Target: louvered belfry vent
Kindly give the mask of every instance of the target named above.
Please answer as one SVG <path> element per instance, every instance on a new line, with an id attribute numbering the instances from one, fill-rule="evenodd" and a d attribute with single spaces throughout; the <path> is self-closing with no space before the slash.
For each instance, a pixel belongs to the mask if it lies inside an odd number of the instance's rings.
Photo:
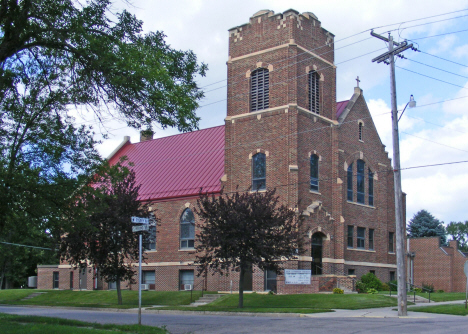
<path id="1" fill-rule="evenodd" d="M 269 107 L 269 70 L 264 68 L 260 68 L 252 72 L 251 79 L 251 112 L 270 108 Z"/>
<path id="2" fill-rule="evenodd" d="M 319 114 L 319 76 L 317 72 L 313 71 L 309 72 L 308 80 L 309 86 L 309 109 L 313 112 Z"/>

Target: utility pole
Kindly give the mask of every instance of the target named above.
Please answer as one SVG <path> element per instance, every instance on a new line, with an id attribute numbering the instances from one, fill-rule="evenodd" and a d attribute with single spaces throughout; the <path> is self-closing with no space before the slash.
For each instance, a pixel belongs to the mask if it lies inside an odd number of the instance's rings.
<path id="1" fill-rule="evenodd" d="M 404 243 L 405 223 L 403 220 L 403 209 L 401 183 L 400 158 L 398 122 L 396 90 L 395 68 L 394 57 L 397 56 L 403 57 L 400 53 L 410 48 L 413 48 L 413 44 L 409 44 L 405 41 L 400 43 L 393 42 L 393 38 L 389 33 L 389 38 L 377 34 L 372 31 L 371 34 L 372 36 L 388 42 L 388 52 L 385 53 L 373 59 L 372 62 L 384 62 L 390 65 L 391 98 L 392 116 L 393 159 L 394 183 L 395 209 L 396 231 L 396 247 L 397 269 L 398 295 L 398 316 L 407 316 L 407 302 L 405 261 L 405 247 Z"/>

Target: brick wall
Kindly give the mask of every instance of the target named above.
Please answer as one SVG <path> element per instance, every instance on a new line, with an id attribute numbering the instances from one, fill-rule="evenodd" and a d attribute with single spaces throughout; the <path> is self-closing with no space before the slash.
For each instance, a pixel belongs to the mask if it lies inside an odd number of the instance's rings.
<path id="1" fill-rule="evenodd" d="M 468 259 L 465 255 L 458 250 L 458 246 L 456 241 L 451 241 L 448 247 L 444 246 L 440 246 L 440 237 L 428 237 L 426 238 L 410 238 L 410 252 L 415 252 L 414 263 L 414 284 L 420 286 L 424 284 L 432 284 L 436 290 L 442 289 L 446 292 L 465 292 L 466 277 L 463 270 L 465 263 Z"/>

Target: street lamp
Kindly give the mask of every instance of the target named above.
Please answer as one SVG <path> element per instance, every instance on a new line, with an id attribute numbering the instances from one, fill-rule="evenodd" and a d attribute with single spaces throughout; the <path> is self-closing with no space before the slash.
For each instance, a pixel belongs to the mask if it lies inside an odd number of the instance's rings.
<path id="1" fill-rule="evenodd" d="M 403 114 L 408 106 L 411 108 L 417 107 L 416 106 L 416 101 L 414 100 L 414 96 L 412 95 L 411 94 L 409 102 L 406 104 L 399 118 L 398 119 L 399 122 L 400 120 L 403 115 Z"/>

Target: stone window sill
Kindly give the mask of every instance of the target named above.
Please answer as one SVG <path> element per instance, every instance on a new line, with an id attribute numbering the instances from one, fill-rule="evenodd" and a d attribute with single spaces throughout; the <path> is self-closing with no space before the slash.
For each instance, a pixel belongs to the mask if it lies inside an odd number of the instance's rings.
<path id="1" fill-rule="evenodd" d="M 309 192 L 314 194 L 321 195 L 321 193 L 317 191 L 311 190 L 309 190 Z"/>
<path id="2" fill-rule="evenodd" d="M 349 250 L 356 251 L 366 252 L 375 253 L 375 250 L 370 250 L 359 248 L 348 248 L 350 247 L 346 248 Z"/>
<path id="3" fill-rule="evenodd" d="M 373 209 L 377 209 L 376 208 L 375 206 L 370 206 L 368 205 L 355 202 L 354 202 L 347 200 L 347 203 L 350 204 L 351 204 L 364 207 Z"/>
<path id="4" fill-rule="evenodd" d="M 190 251 L 194 251 L 196 249 L 194 248 L 185 248 L 183 249 L 179 249 L 180 252 Z"/>

